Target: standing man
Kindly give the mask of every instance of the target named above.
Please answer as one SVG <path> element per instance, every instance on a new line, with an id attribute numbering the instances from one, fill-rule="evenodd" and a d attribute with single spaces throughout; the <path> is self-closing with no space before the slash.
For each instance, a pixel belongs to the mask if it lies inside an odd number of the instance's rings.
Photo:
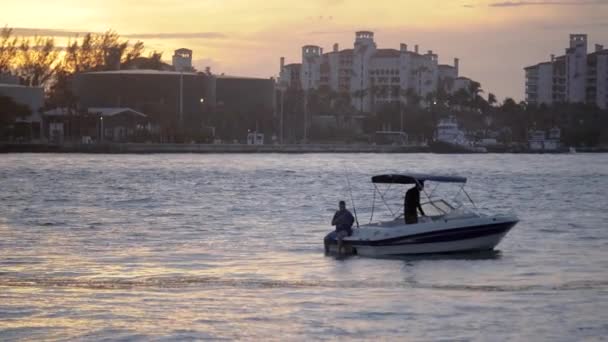
<path id="1" fill-rule="evenodd" d="M 339 210 L 335 213 L 331 223 L 334 226 L 336 226 L 336 237 L 338 244 L 338 253 L 340 254 L 342 249 L 343 239 L 348 236 L 352 235 L 352 226 L 354 222 L 354 218 L 350 211 L 346 209 L 345 201 L 339 201 Z"/>
<path id="2" fill-rule="evenodd" d="M 420 204 L 420 192 L 424 187 L 424 183 L 417 181 L 415 186 L 409 189 L 406 193 L 404 203 L 404 212 L 405 224 L 414 224 L 418 223 L 418 218 L 417 211 L 420 211 L 421 215 L 426 216 Z"/>

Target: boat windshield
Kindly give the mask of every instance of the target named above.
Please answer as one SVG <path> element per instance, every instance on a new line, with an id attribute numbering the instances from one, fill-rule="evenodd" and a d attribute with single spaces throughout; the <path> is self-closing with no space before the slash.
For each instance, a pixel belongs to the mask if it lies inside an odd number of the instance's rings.
<path id="1" fill-rule="evenodd" d="M 464 205 L 458 198 L 463 193 L 475 208 L 475 205 L 463 187 L 467 179 L 463 177 L 455 177 L 433 176 L 423 175 L 424 179 L 430 182 L 438 182 L 433 186 L 425 186 L 425 188 L 421 193 L 421 206 L 426 216 L 440 218 L 447 215 L 452 215 L 456 211 L 465 210 Z M 370 210 L 370 224 L 373 222 L 380 222 L 387 217 L 393 220 L 403 219 L 404 211 L 404 193 L 402 187 L 396 187 L 391 191 L 391 185 L 396 184 L 411 184 L 411 175 L 388 174 L 373 177 L 374 191 L 371 200 L 372 204 L 371 208 L 358 208 L 359 212 Z M 438 185 L 447 182 L 461 185 L 457 187 L 449 187 L 440 194 L 436 194 Z M 376 204 L 377 200 L 384 204 L 383 209 L 376 210 Z M 376 184 L 388 184 L 388 186 L 381 189 Z M 446 196 L 451 199 L 445 200 Z"/>
<path id="2" fill-rule="evenodd" d="M 424 212 L 427 216 L 440 216 L 445 215 L 449 213 L 454 210 L 454 207 L 442 199 L 435 199 L 428 202 L 422 203 L 421 205 Z"/>

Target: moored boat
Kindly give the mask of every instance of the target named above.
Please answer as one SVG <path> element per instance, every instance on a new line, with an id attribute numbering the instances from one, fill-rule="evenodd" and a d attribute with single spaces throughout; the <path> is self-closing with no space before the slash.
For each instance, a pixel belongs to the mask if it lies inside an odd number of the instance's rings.
<path id="1" fill-rule="evenodd" d="M 467 139 L 464 132 L 460 129 L 456 120 L 454 117 L 448 117 L 440 120 L 436 128 L 434 139 L 429 145 L 431 152 L 438 153 L 483 153 L 488 152 L 486 148 L 474 145 L 472 142 Z"/>

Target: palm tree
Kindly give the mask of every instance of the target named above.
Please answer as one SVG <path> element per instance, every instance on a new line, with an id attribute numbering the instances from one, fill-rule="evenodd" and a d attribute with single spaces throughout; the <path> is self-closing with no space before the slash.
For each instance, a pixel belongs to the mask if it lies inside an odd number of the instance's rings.
<path id="1" fill-rule="evenodd" d="M 485 111 L 487 104 L 486 100 L 480 95 L 484 92 L 479 82 L 472 81 L 469 85 L 468 91 L 470 96 L 469 108 L 475 109 L 481 112 Z"/>
<path id="2" fill-rule="evenodd" d="M 470 96 L 469 92 L 465 89 L 461 88 L 449 96 L 448 101 L 450 107 L 458 107 L 463 108 L 468 106 L 470 102 Z"/>
<path id="3" fill-rule="evenodd" d="M 448 87 L 450 81 L 453 82 L 453 79 L 450 78 L 446 79 L 440 78 L 438 82 L 438 85 L 435 98 L 436 102 L 436 104 L 442 107 L 446 107 L 449 99 Z"/>
<path id="4" fill-rule="evenodd" d="M 495 95 L 492 93 L 488 93 L 488 96 L 487 103 L 491 106 L 495 105 L 497 103 L 497 99 Z"/>

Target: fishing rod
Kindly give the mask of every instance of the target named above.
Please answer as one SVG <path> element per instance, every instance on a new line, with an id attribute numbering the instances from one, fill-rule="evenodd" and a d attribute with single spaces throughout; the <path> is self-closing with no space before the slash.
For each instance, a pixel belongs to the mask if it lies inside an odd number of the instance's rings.
<path id="1" fill-rule="evenodd" d="M 355 223 L 356 221 L 357 228 L 359 228 L 359 224 L 357 216 L 356 208 L 352 192 L 352 189 L 349 178 L 349 174 L 346 168 L 346 166 L 344 166 L 345 173 L 348 186 L 351 200 L 352 205 L 355 218 Z"/>

